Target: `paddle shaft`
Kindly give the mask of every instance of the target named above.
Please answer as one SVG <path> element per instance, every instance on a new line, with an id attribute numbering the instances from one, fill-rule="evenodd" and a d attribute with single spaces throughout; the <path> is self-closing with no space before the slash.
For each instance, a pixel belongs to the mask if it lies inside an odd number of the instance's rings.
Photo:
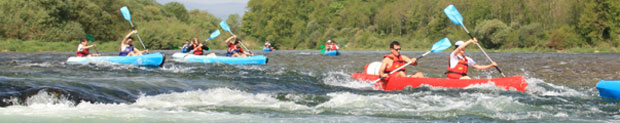
<path id="1" fill-rule="evenodd" d="M 494 62 L 485 51 L 479 44 L 480 43 L 475 43 L 479 49 L 480 49 L 490 62 Z M 464 25 L 462 26 L 466 32 L 470 37 L 471 39 L 475 39 L 474 38 L 465 26 Z M 493 67 L 504 77 L 506 77 L 506 76 L 501 70 L 498 66 Z"/>
<path id="2" fill-rule="evenodd" d="M 248 51 L 249 52 L 253 54 L 253 52 L 246 47 L 243 42 L 240 42 L 242 47 Z M 230 34 L 233 35 L 235 35 L 233 33 L 229 31 Z"/>
<path id="3" fill-rule="evenodd" d="M 409 62 L 392 71 L 389 73 L 387 74 L 390 75 L 400 70 L 413 63 L 414 62 L 409 61 Z M 416 58 L 416 62 L 420 59 L 427 55 L 428 54 L 432 52 L 430 51 L 427 52 L 420 56 Z M 380 78 L 368 84 L 370 85 L 374 85 L 374 84 L 384 78 L 382 77 L 380 77 Z"/>
<path id="4" fill-rule="evenodd" d="M 137 32 L 136 34 L 137 36 L 144 49 L 146 49 L 146 48 L 139 34 Z M 131 20 L 129 20 L 130 24 L 133 29 L 135 29 L 135 28 Z"/>

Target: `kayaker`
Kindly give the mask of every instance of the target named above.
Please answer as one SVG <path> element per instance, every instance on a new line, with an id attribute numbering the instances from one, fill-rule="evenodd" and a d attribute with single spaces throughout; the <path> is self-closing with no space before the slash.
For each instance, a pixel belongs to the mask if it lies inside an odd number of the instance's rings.
<path id="1" fill-rule="evenodd" d="M 194 44 L 195 42 L 196 44 L 192 50 L 187 53 L 187 54 L 192 53 L 195 55 L 201 55 L 205 54 L 205 52 L 209 50 L 209 48 L 201 43 L 202 42 L 199 42 L 198 38 L 194 37 L 193 40 Z M 217 56 L 213 53 L 209 53 L 207 54 L 205 55 L 207 56 Z"/>
<path id="2" fill-rule="evenodd" d="M 264 48 L 272 49 L 273 50 L 271 46 L 271 45 L 267 39 L 264 45 Z"/>
<path id="3" fill-rule="evenodd" d="M 240 57 L 253 56 L 253 54 L 251 53 L 246 52 L 240 47 L 240 43 L 241 41 L 239 38 L 238 40 L 236 35 L 232 35 L 232 36 L 228 38 L 225 42 L 227 43 L 229 48 L 228 48 L 226 56 L 231 57 Z M 230 41 L 234 39 L 236 41 Z"/>
<path id="4" fill-rule="evenodd" d="M 404 68 L 399 70 L 391 75 L 387 75 L 391 72 L 409 62 L 413 62 L 413 66 L 417 66 L 416 59 L 417 58 L 410 58 L 404 55 L 400 54 L 401 49 L 400 45 L 398 41 L 394 41 L 390 44 L 390 48 L 391 54 L 384 55 L 381 66 L 379 70 L 379 75 L 384 78 L 385 78 L 392 75 L 396 76 L 407 77 L 422 78 L 424 77 L 423 73 L 419 72 L 416 72 L 415 74 L 407 76 Z"/>
<path id="5" fill-rule="evenodd" d="M 94 45 L 87 45 L 87 41 L 88 42 L 86 38 L 83 38 L 80 42 L 79 46 L 78 44 L 77 52 L 76 56 L 81 57 L 85 56 L 89 57 L 92 55 L 89 52 L 89 48 L 96 46 Z"/>
<path id="6" fill-rule="evenodd" d="M 340 50 L 339 49 L 339 48 L 335 43 L 330 40 L 327 41 L 326 51 Z"/>
<path id="7" fill-rule="evenodd" d="M 450 58 L 448 71 L 445 73 L 448 79 L 471 79 L 467 74 L 469 66 L 479 70 L 486 70 L 493 67 L 497 66 L 497 63 L 493 62 L 489 65 L 479 65 L 472 59 L 471 58 L 464 55 L 466 47 L 470 44 L 473 43 L 478 43 L 477 39 L 473 38 L 466 42 L 460 41 L 455 42 L 455 47 L 454 51 L 450 54 Z"/>
<path id="8" fill-rule="evenodd" d="M 191 44 L 190 45 L 189 40 L 186 40 L 184 45 L 182 45 L 181 52 L 183 53 L 187 53 L 190 49 L 189 48 Z"/>
<path id="9" fill-rule="evenodd" d="M 137 56 L 142 55 L 144 52 L 148 52 L 148 49 L 146 49 L 143 51 L 141 51 L 136 48 L 132 45 L 133 38 L 129 36 L 131 36 L 133 34 L 137 33 L 137 30 L 132 30 L 131 32 L 126 35 L 123 39 L 121 43 L 120 48 L 119 56 Z"/>

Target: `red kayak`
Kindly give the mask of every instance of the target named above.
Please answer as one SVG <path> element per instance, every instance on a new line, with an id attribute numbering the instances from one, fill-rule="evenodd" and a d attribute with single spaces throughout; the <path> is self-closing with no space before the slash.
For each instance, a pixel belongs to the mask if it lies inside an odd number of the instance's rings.
<path id="1" fill-rule="evenodd" d="M 471 85 L 482 84 L 486 84 L 493 83 L 497 86 L 509 90 L 511 87 L 519 91 L 524 92 L 527 84 L 523 76 L 512 76 L 510 77 L 499 78 L 487 79 L 472 79 L 466 80 L 458 79 L 436 78 L 422 78 L 400 77 L 390 77 L 386 80 L 378 81 L 374 86 L 381 88 L 386 91 L 401 90 L 408 86 L 415 88 L 419 87 L 423 84 L 428 85 L 433 87 L 456 88 L 463 88 L 467 87 Z M 370 74 L 362 73 L 353 73 L 351 78 L 368 81 L 373 81 L 379 79 L 379 76 Z"/>

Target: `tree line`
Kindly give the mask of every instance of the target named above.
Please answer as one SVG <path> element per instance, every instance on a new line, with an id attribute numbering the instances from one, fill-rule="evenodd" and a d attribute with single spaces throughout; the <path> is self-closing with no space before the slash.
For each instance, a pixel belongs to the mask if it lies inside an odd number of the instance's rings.
<path id="1" fill-rule="evenodd" d="M 153 0 L 1 0 L 0 5 L 0 39 L 8 40 L 15 39 L 24 41 L 55 42 L 74 42 L 85 37 L 86 33 L 95 36 L 95 43 L 103 43 L 116 42 L 120 43 L 121 38 L 132 30 L 129 22 L 124 19 L 120 11 L 121 6 L 128 6 L 132 16 L 132 20 L 145 44 L 150 49 L 169 49 L 181 45 L 186 40 L 190 40 L 193 36 L 205 41 L 208 37 L 209 33 L 219 28 L 218 24 L 220 20 L 208 12 L 196 10 L 187 10 L 183 4 L 176 2 L 171 2 L 163 5 Z M 217 46 L 223 42 L 210 41 L 211 46 Z"/>
<path id="2" fill-rule="evenodd" d="M 231 27 L 233 32 L 250 44 L 258 44 L 268 40 L 279 49 L 318 49 L 329 39 L 353 49 L 383 49 L 393 40 L 399 40 L 405 48 L 414 48 L 426 49 L 439 39 L 447 37 L 454 41 L 459 40 L 467 40 L 468 36 L 460 27 L 452 24 L 442 11 L 447 5 L 454 4 L 464 17 L 464 23 L 484 47 L 493 49 L 528 48 L 547 48 L 560 50 L 569 48 L 618 47 L 620 43 L 620 1 L 612 0 L 403 0 L 250 0 L 247 5 L 248 11 L 242 16 L 233 14 L 226 20 Z M 98 42 L 120 42 L 121 38 L 132 29 L 129 24 L 122 16 L 119 7 L 128 6 L 132 14 L 132 20 L 149 49 L 172 49 L 195 36 L 204 41 L 213 30 L 219 29 L 218 24 L 220 20 L 208 12 L 196 10 L 188 10 L 179 2 L 171 2 L 163 5 L 153 0 L 2 0 L 0 6 L 0 40 L 31 40 L 43 42 L 74 42 L 82 38 L 87 34 L 92 34 Z M 226 32 L 217 38 L 208 42 L 209 47 L 224 48 L 222 40 L 229 36 Z"/>
<path id="3" fill-rule="evenodd" d="M 242 32 L 248 37 L 252 37 L 259 41 L 269 40 L 275 45 L 285 49 L 308 48 L 317 49 L 328 40 L 335 40 L 350 47 L 363 49 L 368 48 L 384 48 L 393 40 L 404 42 L 405 47 L 418 48 L 429 47 L 435 41 L 445 37 L 455 40 L 466 40 L 468 37 L 461 27 L 452 24 L 443 12 L 444 8 L 450 4 L 455 5 L 464 17 L 464 23 L 486 48 L 496 49 L 511 48 L 550 48 L 560 50 L 568 48 L 591 47 L 618 47 L 620 39 L 620 1 L 614 0 L 380 0 L 376 1 L 356 0 L 250 0 L 248 4 L 248 10 L 242 18 Z"/>

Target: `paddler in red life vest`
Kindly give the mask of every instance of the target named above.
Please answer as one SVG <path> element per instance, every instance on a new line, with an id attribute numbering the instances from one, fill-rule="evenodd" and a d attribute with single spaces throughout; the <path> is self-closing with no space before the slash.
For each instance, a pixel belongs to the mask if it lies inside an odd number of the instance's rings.
<path id="1" fill-rule="evenodd" d="M 125 36 L 122 41 L 120 45 L 120 46 L 119 56 L 137 56 L 141 55 L 145 52 L 148 52 L 148 49 L 146 49 L 143 51 L 141 51 L 134 47 L 132 43 L 133 39 L 132 37 L 129 37 L 133 34 L 137 33 L 137 30 L 133 30 Z"/>
<path id="2" fill-rule="evenodd" d="M 83 38 L 80 42 L 79 46 L 78 44 L 77 52 L 76 56 L 81 57 L 85 56 L 89 57 L 92 55 L 89 52 L 89 48 L 94 47 L 94 45 L 87 45 L 87 39 L 85 38 Z"/>
<path id="3" fill-rule="evenodd" d="M 193 39 L 193 43 L 194 45 L 192 50 L 187 53 L 187 54 L 192 53 L 195 55 L 201 55 L 205 54 L 205 52 L 209 50 L 209 48 L 201 43 L 202 42 L 199 42 L 198 38 L 194 37 Z M 213 53 L 209 53 L 207 54 L 205 55 L 207 56 L 217 56 Z"/>
<path id="4" fill-rule="evenodd" d="M 411 77 L 419 78 L 423 78 L 425 76 L 420 72 L 418 72 L 412 75 L 406 76 L 405 69 L 401 69 L 394 73 L 390 75 L 387 75 L 391 72 L 404 65 L 409 62 L 413 62 L 414 67 L 415 66 L 417 65 L 416 61 L 416 57 L 412 59 L 404 55 L 400 54 L 401 49 L 400 45 L 398 41 L 394 41 L 390 44 L 390 48 L 391 54 L 385 55 L 383 60 L 379 71 L 379 75 L 384 78 L 386 78 L 389 76 Z"/>
<path id="5" fill-rule="evenodd" d="M 224 42 L 228 44 L 228 48 L 226 56 L 229 57 L 242 57 L 253 56 L 254 54 L 246 52 L 242 49 L 240 45 L 241 41 L 239 38 L 238 40 L 236 35 L 232 35 L 232 36 L 228 38 L 228 39 Z M 234 41 L 231 40 L 235 39 L 234 40 Z"/>
<path id="6" fill-rule="evenodd" d="M 497 63 L 493 62 L 489 65 L 479 65 L 472 59 L 470 57 L 464 56 L 465 50 L 468 45 L 472 43 L 478 43 L 477 39 L 474 38 L 473 41 L 471 38 L 469 41 L 465 42 L 461 41 L 457 41 L 455 44 L 455 49 L 450 55 L 449 67 L 447 73 L 446 71 L 447 78 L 452 79 L 472 79 L 467 75 L 468 69 L 468 67 L 472 67 L 476 69 L 482 70 L 486 70 L 494 67 L 497 66 Z"/>
<path id="7" fill-rule="evenodd" d="M 339 49 L 339 48 L 335 43 L 330 40 L 327 41 L 326 51 L 340 50 Z"/>

